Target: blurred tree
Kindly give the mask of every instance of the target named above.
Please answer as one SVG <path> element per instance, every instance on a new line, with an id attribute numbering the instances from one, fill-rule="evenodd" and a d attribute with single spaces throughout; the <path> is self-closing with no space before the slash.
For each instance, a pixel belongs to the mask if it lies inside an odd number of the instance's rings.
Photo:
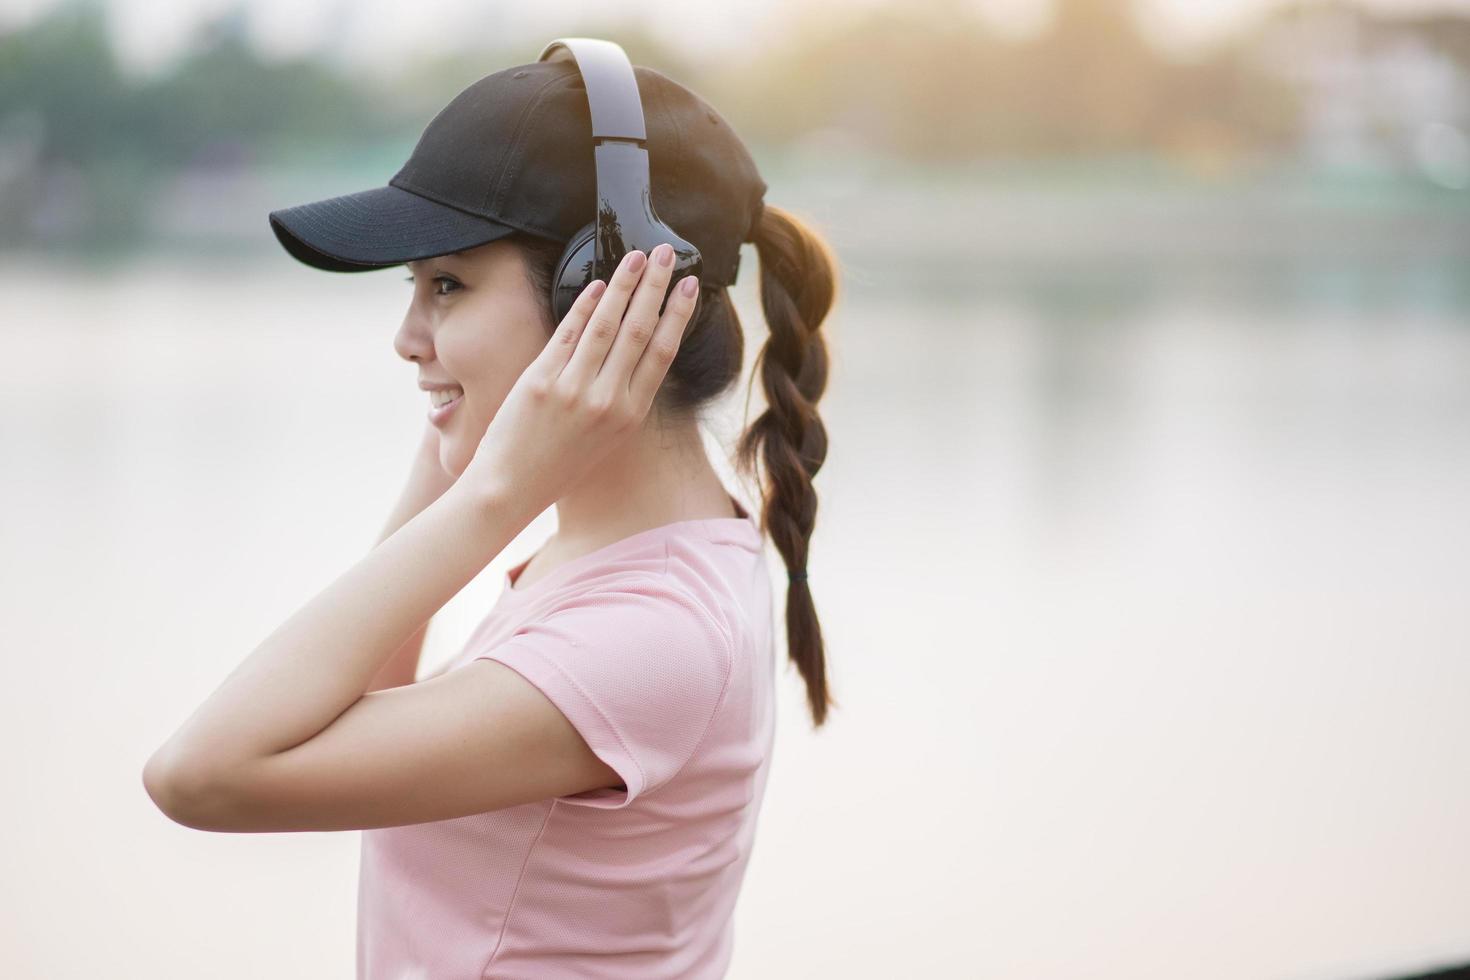
<path id="1" fill-rule="evenodd" d="M 1005 157 L 1124 161 L 1130 166 L 1159 159 L 1197 174 L 1227 174 L 1247 162 L 1291 159 L 1304 125 L 1300 94 L 1261 58 L 1261 38 L 1284 17 L 1311 29 L 1336 11 L 1352 9 L 1367 38 L 1407 38 L 1445 53 L 1464 69 L 1470 91 L 1470 19 L 1448 15 L 1385 17 L 1336 0 L 1297 0 L 1200 56 L 1180 61 L 1154 50 L 1139 27 L 1130 0 L 1054 0 L 1051 18 L 1035 36 L 1003 40 L 979 17 L 972 0 L 909 0 L 869 6 L 834 17 L 832 8 L 791 11 L 784 31 L 738 59 L 704 59 L 629 26 L 615 8 L 579 26 L 579 33 L 616 37 L 636 64 L 653 65 L 709 100 L 755 146 L 809 144 L 951 169 Z M 319 52 L 283 61 L 266 60 L 251 44 L 247 4 L 237 1 L 200 28 L 189 51 L 152 78 L 132 79 L 121 73 L 110 43 L 103 0 L 69 0 L 28 25 L 0 36 L 0 161 L 0 237 L 55 236 L 78 227 L 90 236 L 127 236 L 152 184 L 177 169 L 294 166 L 333 168 L 400 156 L 450 95 L 491 71 L 532 60 L 538 51 L 517 45 L 466 49 L 419 61 L 397 75 L 335 67 Z M 476 31 L 475 18 L 493 19 L 488 8 L 459 25 L 467 35 L 500 36 L 493 30 Z"/>

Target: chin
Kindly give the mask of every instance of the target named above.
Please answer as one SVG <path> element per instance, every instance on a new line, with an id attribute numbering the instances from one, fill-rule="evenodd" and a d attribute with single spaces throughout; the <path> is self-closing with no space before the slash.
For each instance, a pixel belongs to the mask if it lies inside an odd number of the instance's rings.
<path id="1" fill-rule="evenodd" d="M 440 462 L 445 471 L 457 478 L 467 469 L 475 451 L 476 444 L 456 434 L 442 433 L 440 444 Z"/>
<path id="2" fill-rule="evenodd" d="M 440 463 L 445 472 L 457 478 L 462 474 L 467 466 L 470 457 L 462 453 L 457 440 L 452 437 L 441 436 L 440 449 Z"/>

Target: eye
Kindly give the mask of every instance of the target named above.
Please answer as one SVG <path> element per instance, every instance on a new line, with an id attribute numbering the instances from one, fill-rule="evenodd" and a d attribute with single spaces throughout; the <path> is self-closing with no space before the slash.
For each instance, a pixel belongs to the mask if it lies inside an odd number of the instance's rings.
<path id="1" fill-rule="evenodd" d="M 452 284 L 457 289 L 463 287 L 452 277 L 442 274 L 431 277 L 431 282 Z M 414 283 L 414 276 L 405 277 L 405 282 Z M 447 292 L 440 291 L 436 289 L 434 295 L 447 295 Z"/>

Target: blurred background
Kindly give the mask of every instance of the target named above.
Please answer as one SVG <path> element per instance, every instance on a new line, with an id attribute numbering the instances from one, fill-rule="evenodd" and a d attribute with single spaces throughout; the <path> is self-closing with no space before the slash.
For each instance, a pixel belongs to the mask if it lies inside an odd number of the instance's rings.
<path id="1" fill-rule="evenodd" d="M 390 343 L 410 299 L 402 271 L 328 275 L 291 260 L 268 230 L 268 210 L 387 183 L 436 111 L 480 76 L 533 59 L 553 36 L 603 36 L 707 98 L 747 140 L 777 203 L 811 221 L 839 253 L 843 291 L 827 327 L 834 369 L 822 410 L 831 435 L 810 568 L 839 709 L 813 733 L 794 668 L 785 668 L 773 771 L 737 919 L 733 977 L 1377 979 L 1470 964 L 1470 327 L 1470 2 L 1223 0 L 849 0 L 669 5 L 134 0 L 90 3 L 0 1 L 0 500 L 9 681 L 0 693 L 4 777 L 0 973 L 13 977 L 349 977 L 352 971 L 358 834 L 207 835 L 169 822 L 142 791 L 145 759 L 264 637 L 371 548 L 405 477 L 426 405 Z M 450 659 L 494 600 L 502 574 L 555 528 L 549 511 L 433 620 L 423 670 Z M 744 380 L 709 421 L 719 464 L 747 419 Z M 754 274 L 733 288 L 755 354 L 765 337 Z"/>

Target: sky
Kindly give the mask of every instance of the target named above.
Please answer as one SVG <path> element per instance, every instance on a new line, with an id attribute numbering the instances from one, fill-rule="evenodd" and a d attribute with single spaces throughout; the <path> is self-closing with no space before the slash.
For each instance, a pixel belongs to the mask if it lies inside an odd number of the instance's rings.
<path id="1" fill-rule="evenodd" d="M 605 0 L 557 0 L 553 3 L 488 2 L 481 0 L 257 0 L 248 0 L 248 30 L 261 49 L 270 55 L 284 57 L 326 47 L 334 57 L 351 64 L 394 67 L 423 54 L 478 46 L 480 38 L 526 38 L 528 61 L 553 37 L 586 32 L 609 7 Z M 833 19 L 850 17 L 855 8 L 894 0 L 730 0 L 679 7 L 678 18 L 668 18 L 666 5 L 626 4 L 619 16 L 642 21 L 645 28 L 668 42 L 693 44 L 708 52 L 738 51 L 778 35 L 794 14 L 819 19 L 828 11 Z M 189 45 L 198 24 L 233 6 L 233 0 L 100 0 L 108 10 L 122 63 L 130 70 L 145 74 L 167 64 Z M 1245 23 L 1280 0 L 1137 0 L 1148 32 L 1164 46 L 1182 51 L 1198 47 Z M 1003 32 L 1021 36 L 1044 25 L 1050 0 L 972 0 L 977 11 Z M 0 0 L 0 29 L 22 25 L 56 6 L 62 0 Z M 1385 11 L 1452 10 L 1470 13 L 1470 0 L 1359 0 L 1361 5 Z"/>

